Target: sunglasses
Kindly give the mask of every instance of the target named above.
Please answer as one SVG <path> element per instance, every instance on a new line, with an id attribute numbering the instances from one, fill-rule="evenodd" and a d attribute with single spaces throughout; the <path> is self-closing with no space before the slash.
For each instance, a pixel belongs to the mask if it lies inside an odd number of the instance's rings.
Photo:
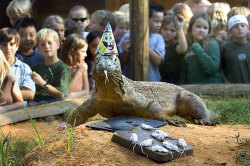
<path id="1" fill-rule="evenodd" d="M 80 21 L 83 22 L 89 19 L 87 18 L 89 17 L 84 17 L 86 18 L 72 18 L 72 20 L 76 22 Z"/>

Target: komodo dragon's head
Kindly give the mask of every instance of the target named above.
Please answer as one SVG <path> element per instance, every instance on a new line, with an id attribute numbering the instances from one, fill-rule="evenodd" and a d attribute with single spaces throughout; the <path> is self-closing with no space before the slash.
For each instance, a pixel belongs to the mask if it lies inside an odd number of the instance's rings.
<path id="1" fill-rule="evenodd" d="M 95 58 L 94 74 L 94 78 L 95 82 L 97 82 L 101 81 L 104 83 L 106 83 L 112 81 L 117 81 L 121 80 L 122 76 L 121 68 L 119 59 L 117 55 L 105 54 L 103 55 L 97 55 L 96 60 Z"/>

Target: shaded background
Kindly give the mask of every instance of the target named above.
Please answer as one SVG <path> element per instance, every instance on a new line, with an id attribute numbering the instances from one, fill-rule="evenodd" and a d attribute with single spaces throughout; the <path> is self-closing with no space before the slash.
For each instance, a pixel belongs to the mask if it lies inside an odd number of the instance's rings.
<path id="1" fill-rule="evenodd" d="M 94 12 L 96 10 L 102 9 L 106 9 L 110 11 L 114 11 L 119 9 L 119 7 L 125 3 L 129 2 L 129 0 L 69 0 L 35 0 L 35 2 L 32 9 L 32 15 L 33 19 L 35 19 L 39 27 L 40 28 L 43 22 L 47 16 L 54 14 L 56 14 L 66 18 L 71 7 L 75 5 L 81 5 L 85 6 L 88 10 L 90 14 Z M 11 26 L 8 18 L 6 15 L 6 8 L 11 1 L 12 0 L 0 0 L 0 28 Z M 184 0 L 151 0 L 153 1 L 160 4 L 165 7 L 165 12 L 169 9 L 175 4 L 179 2 L 184 2 Z M 234 6 L 239 6 L 241 5 L 243 0 L 222 0 L 220 1 L 210 0 L 211 3 L 216 2 L 228 2 L 232 8 Z"/>

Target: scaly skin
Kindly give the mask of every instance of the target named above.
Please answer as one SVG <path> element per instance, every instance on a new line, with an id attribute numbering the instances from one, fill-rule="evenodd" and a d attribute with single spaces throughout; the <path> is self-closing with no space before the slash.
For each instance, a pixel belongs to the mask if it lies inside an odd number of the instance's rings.
<path id="1" fill-rule="evenodd" d="M 98 113 L 106 118 L 110 118 L 119 115 L 127 115 L 166 121 L 171 125 L 178 126 L 187 126 L 183 122 L 171 119 L 169 116 L 177 115 L 186 119 L 194 121 L 197 124 L 212 125 L 211 120 L 210 122 L 211 112 L 206 107 L 201 98 L 194 94 L 178 86 L 162 82 L 152 82 L 132 81 L 121 74 L 120 63 L 118 57 L 114 55 L 107 56 L 97 56 L 96 58 L 94 72 L 95 86 L 90 98 L 81 105 L 70 112 L 68 119 L 68 123 L 73 124 L 76 117 L 76 126 L 85 123 L 90 118 L 94 116 Z M 107 77 L 105 74 L 105 69 L 107 72 Z"/>

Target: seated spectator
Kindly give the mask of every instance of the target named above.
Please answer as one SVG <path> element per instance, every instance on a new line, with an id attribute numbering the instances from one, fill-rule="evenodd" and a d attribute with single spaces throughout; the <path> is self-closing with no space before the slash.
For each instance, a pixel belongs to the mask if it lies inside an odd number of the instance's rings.
<path id="1" fill-rule="evenodd" d="M 31 68 L 38 63 L 40 63 L 44 61 L 44 59 L 42 55 L 38 52 L 36 50 L 36 40 L 37 28 L 36 24 L 34 20 L 29 18 L 25 18 L 22 20 L 20 20 L 16 23 L 19 24 L 18 29 L 17 29 L 20 36 L 20 45 L 18 50 L 16 53 L 16 57 L 23 62 L 29 65 L 30 67 Z"/>
<path id="2" fill-rule="evenodd" d="M 75 5 L 77 6 L 74 6 L 70 9 L 69 14 L 69 18 L 70 18 L 74 21 L 80 26 L 81 32 L 84 38 L 85 39 L 88 33 L 86 28 L 89 24 L 90 22 L 89 15 L 87 9 L 83 6 L 79 5 Z"/>
<path id="3" fill-rule="evenodd" d="M 6 9 L 6 13 L 10 20 L 10 22 L 12 25 L 14 27 L 17 21 L 21 18 L 26 17 L 30 18 L 31 16 L 31 7 L 32 9 L 31 1 L 29 0 L 12 0 L 9 4 L 7 8 Z"/>
<path id="4" fill-rule="evenodd" d="M 32 72 L 30 68 L 27 64 L 22 62 L 15 57 L 15 54 L 18 49 L 20 41 L 20 37 L 18 33 L 15 29 L 9 28 L 4 28 L 0 30 L 0 48 L 4 54 L 6 59 L 11 67 L 10 68 L 10 75 L 13 76 L 19 85 L 24 100 L 33 100 L 35 93 L 35 84 L 31 76 Z"/>
<path id="5" fill-rule="evenodd" d="M 250 83 L 250 43 L 247 39 L 248 30 L 249 28 L 249 24 L 245 16 L 241 15 L 235 15 L 230 18 L 228 22 L 228 26 L 229 34 L 231 35 L 232 39 L 233 40 L 230 40 L 222 46 L 221 51 L 221 69 L 224 83 Z"/>
<path id="6" fill-rule="evenodd" d="M 109 22 L 112 28 L 112 31 L 114 31 L 116 27 L 116 20 L 114 15 L 110 12 L 106 10 L 98 10 L 94 12 L 91 16 L 90 25 L 89 23 L 88 29 L 89 27 L 89 32 L 94 31 L 99 31 L 104 32 L 105 29 L 108 22 Z"/>
<path id="7" fill-rule="evenodd" d="M 117 12 L 113 12 L 114 17 L 115 15 L 116 21 L 116 27 L 114 31 L 114 35 L 116 42 L 116 43 L 118 46 L 121 39 L 125 34 L 129 33 L 129 16 L 126 14 L 122 12 L 116 11 Z"/>
<path id="8" fill-rule="evenodd" d="M 0 113 L 2 113 L 14 110 L 23 108 L 24 107 L 23 98 L 21 92 L 17 83 L 13 77 L 9 75 L 10 67 L 4 55 L 0 49 Z"/>
<path id="9" fill-rule="evenodd" d="M 89 86 L 90 92 L 92 92 L 94 84 L 93 72 L 94 68 L 94 64 L 96 56 L 97 56 L 96 51 L 99 44 L 102 36 L 102 32 L 100 31 L 93 31 L 89 33 L 86 39 L 88 44 L 87 55 L 86 59 L 85 60 L 88 66 L 88 74 Z"/>
<path id="10" fill-rule="evenodd" d="M 221 75 L 219 71 L 220 61 L 220 48 L 218 43 L 214 39 L 210 38 L 211 30 L 211 22 L 207 14 L 203 13 L 196 13 L 190 21 L 190 24 L 188 28 L 187 37 L 188 45 L 188 49 L 183 58 L 184 63 L 181 74 L 181 83 L 195 84 L 208 83 L 221 83 L 222 81 Z"/>
<path id="11" fill-rule="evenodd" d="M 62 50 L 62 61 L 69 67 L 71 72 L 71 76 L 68 93 L 69 93 L 69 96 L 73 96 L 71 97 L 89 94 L 89 89 L 88 74 L 87 69 L 88 71 L 88 67 L 84 59 L 85 59 L 87 55 L 86 53 L 88 45 L 81 35 L 74 34 L 70 34 L 66 39 L 63 45 Z"/>
<path id="12" fill-rule="evenodd" d="M 69 84 L 70 80 L 70 71 L 66 64 L 65 64 L 60 60 L 58 59 L 57 55 L 57 51 L 59 48 L 59 39 L 58 35 L 54 30 L 46 28 L 43 28 L 38 32 L 36 37 L 37 41 L 38 50 L 44 57 L 45 61 L 42 63 L 38 64 L 34 66 L 32 76 L 34 81 L 35 81 L 37 89 L 36 93 L 35 98 L 34 100 L 39 102 L 42 101 L 52 102 L 54 101 L 63 99 L 68 93 Z"/>

